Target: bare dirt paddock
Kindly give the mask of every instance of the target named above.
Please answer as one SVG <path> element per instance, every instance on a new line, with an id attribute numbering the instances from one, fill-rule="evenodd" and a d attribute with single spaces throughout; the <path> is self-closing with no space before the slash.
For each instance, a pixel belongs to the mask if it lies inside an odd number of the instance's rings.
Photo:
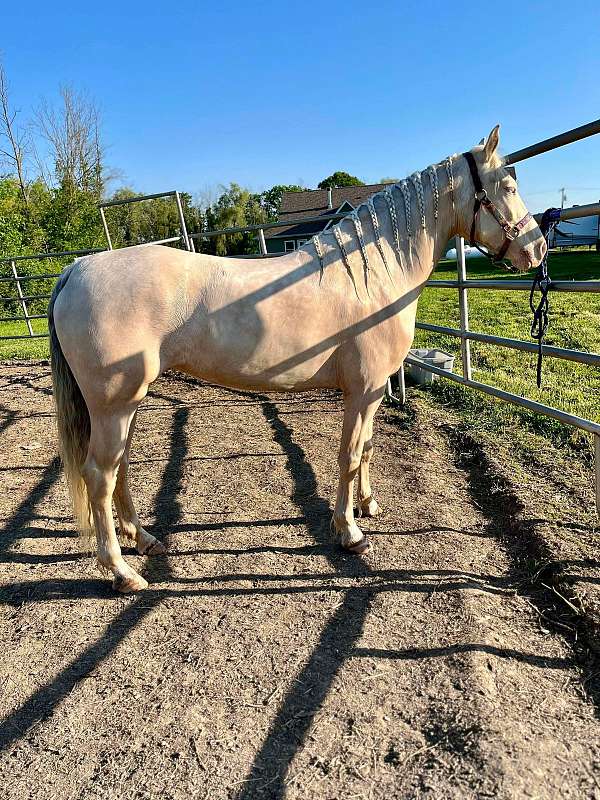
<path id="1" fill-rule="evenodd" d="M 376 421 L 374 489 L 386 515 L 362 523 L 375 546 L 363 559 L 340 553 L 329 533 L 330 504 L 334 494 L 341 405 L 337 394 L 252 398 L 172 376 L 158 382 L 142 408 L 133 450 L 132 489 L 146 526 L 168 544 L 169 556 L 146 561 L 130 551 L 126 557 L 151 581 L 150 590 L 132 598 L 116 596 L 75 539 L 55 452 L 49 368 L 43 364 L 0 368 L 0 464 L 1 468 L 0 609 L 0 787 L 4 800 L 88 798 L 345 798 L 600 798 L 599 693 L 594 623 L 598 536 L 589 515 L 589 474 L 520 476 L 513 486 L 509 471 L 466 435 L 448 413 L 417 397 L 405 412 L 382 410 Z"/>

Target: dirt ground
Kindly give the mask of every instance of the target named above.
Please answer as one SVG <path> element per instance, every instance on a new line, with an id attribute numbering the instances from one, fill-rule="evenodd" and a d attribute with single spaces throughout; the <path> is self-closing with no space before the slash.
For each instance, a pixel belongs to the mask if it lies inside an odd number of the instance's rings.
<path id="1" fill-rule="evenodd" d="M 141 518 L 168 546 L 168 556 L 146 560 L 129 550 L 126 557 L 150 582 L 150 589 L 134 597 L 116 596 L 75 537 L 55 452 L 49 367 L 42 364 L 0 367 L 0 644 L 0 784 L 4 800 L 99 798 L 321 799 L 462 798 L 600 798 L 599 671 L 593 614 L 600 572 L 596 546 L 599 538 L 587 512 L 572 511 L 591 502 L 589 475 L 515 478 L 499 453 L 487 452 L 448 413 L 416 397 L 405 411 L 383 409 L 376 419 L 373 488 L 386 514 L 361 524 L 375 546 L 367 557 L 352 557 L 339 551 L 329 532 L 342 404 L 335 393 L 253 398 L 172 376 L 160 380 L 142 407 L 132 455 L 132 488 Z M 542 514 L 545 500 L 554 510 L 550 519 Z"/>

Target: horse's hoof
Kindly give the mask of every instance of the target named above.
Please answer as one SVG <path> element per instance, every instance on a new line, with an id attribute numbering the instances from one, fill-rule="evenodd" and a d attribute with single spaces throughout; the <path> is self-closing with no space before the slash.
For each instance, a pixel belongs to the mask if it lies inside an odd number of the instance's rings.
<path id="1" fill-rule="evenodd" d="M 371 545 L 366 536 L 363 535 L 361 539 L 356 542 L 346 545 L 342 545 L 343 549 L 350 553 L 357 555 L 365 555 L 369 553 L 372 549 Z"/>
<path id="2" fill-rule="evenodd" d="M 376 500 L 372 496 L 360 502 L 359 507 L 361 513 L 356 516 L 361 516 L 367 518 L 372 518 L 380 515 L 383 513 Z"/>
<path id="3" fill-rule="evenodd" d="M 134 573 L 130 576 L 116 575 L 112 584 L 114 590 L 124 594 L 129 594 L 137 592 L 147 588 L 149 583 L 142 577 L 136 573 Z"/>
<path id="4" fill-rule="evenodd" d="M 164 544 L 158 540 L 153 540 L 155 541 L 151 542 L 142 550 L 140 554 L 144 556 L 155 556 L 162 555 L 166 554 L 167 550 Z"/>

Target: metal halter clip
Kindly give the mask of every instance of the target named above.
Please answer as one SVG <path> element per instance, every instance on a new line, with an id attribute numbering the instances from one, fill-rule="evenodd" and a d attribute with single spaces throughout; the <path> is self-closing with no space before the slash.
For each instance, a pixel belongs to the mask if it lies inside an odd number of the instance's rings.
<path id="1" fill-rule="evenodd" d="M 487 200 L 488 200 L 487 191 L 483 189 L 475 193 L 475 197 L 479 202 L 483 202 Z"/>

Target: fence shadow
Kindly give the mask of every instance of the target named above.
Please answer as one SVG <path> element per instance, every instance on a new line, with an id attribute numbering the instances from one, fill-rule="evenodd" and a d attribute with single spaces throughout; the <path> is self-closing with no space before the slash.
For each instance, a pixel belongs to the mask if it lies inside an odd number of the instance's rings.
<path id="1" fill-rule="evenodd" d="M 0 555 L 8 553 L 12 545 L 19 539 L 27 536 L 26 526 L 36 519 L 36 507 L 44 498 L 60 477 L 60 462 L 58 457 L 51 460 L 48 465 L 44 467 L 43 471 L 38 481 L 25 498 L 5 523 L 0 533 Z"/>
<path id="2" fill-rule="evenodd" d="M 0 750 L 8 748 L 13 742 L 23 737 L 31 727 L 49 718 L 60 703 L 73 689 L 79 681 L 106 659 L 131 632 L 136 626 L 140 624 L 163 599 L 164 592 L 148 590 L 138 597 L 113 620 L 96 642 L 90 645 L 54 678 L 33 692 L 29 699 L 0 723 Z M 185 430 L 189 414 L 189 409 L 177 409 L 174 414 L 170 440 L 170 457 L 163 473 L 161 485 L 155 499 L 155 516 L 160 518 L 161 526 L 165 531 L 181 519 L 181 509 L 178 494 L 181 488 L 187 445 Z M 19 527 L 31 519 L 36 505 L 58 478 L 59 468 L 57 460 L 51 463 L 34 489 L 17 510 L 5 528 L 12 536 L 2 538 L 2 549 L 7 549 L 7 543 L 17 538 Z M 108 581 L 99 579 L 87 581 L 48 581 L 45 588 L 52 596 L 61 586 L 63 591 L 72 589 L 75 597 L 113 597 Z M 152 570 L 157 573 L 153 580 L 171 577 L 166 559 L 161 559 L 162 564 Z M 29 592 L 29 599 L 35 599 L 35 591 L 41 591 L 42 585 L 37 581 L 33 593 Z"/>
<path id="3" fill-rule="evenodd" d="M 343 602 L 326 624 L 308 660 L 281 703 L 265 740 L 255 758 L 244 785 L 237 795 L 237 800 L 253 800 L 260 797 L 283 798 L 286 792 L 285 778 L 294 757 L 301 747 L 318 711 L 326 698 L 336 677 L 358 641 L 370 608 L 371 597 L 376 590 L 369 588 L 354 587 L 346 591 Z M 305 518 L 308 530 L 314 541 L 325 549 L 329 563 L 342 576 L 355 577 L 368 575 L 369 569 L 362 558 L 336 552 L 329 531 L 331 511 L 329 502 L 319 495 L 316 477 L 303 449 L 293 438 L 291 429 L 282 419 L 275 404 L 265 399 L 262 406 L 264 415 L 272 431 L 274 440 L 286 454 L 286 465 L 293 481 L 292 499 Z"/>

